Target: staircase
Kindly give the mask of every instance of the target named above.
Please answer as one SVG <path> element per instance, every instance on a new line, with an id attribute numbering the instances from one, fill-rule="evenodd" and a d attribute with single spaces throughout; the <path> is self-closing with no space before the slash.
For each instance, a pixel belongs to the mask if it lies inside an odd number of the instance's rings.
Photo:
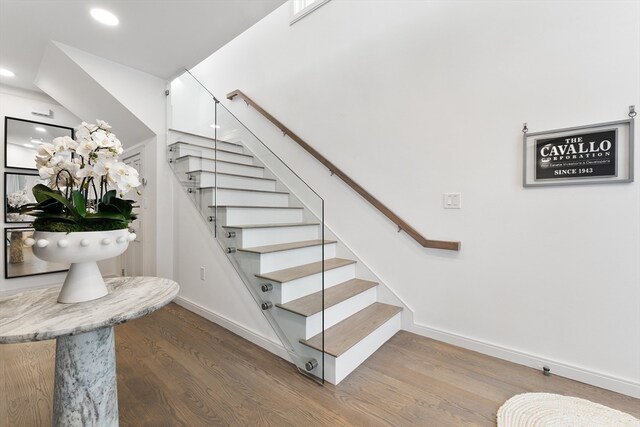
<path id="1" fill-rule="evenodd" d="M 378 300 L 378 283 L 358 277 L 360 269 L 357 260 L 345 255 L 351 253 L 324 225 L 322 221 L 291 192 L 276 175 L 263 164 L 240 139 L 232 142 L 171 130 L 169 134 L 169 156 L 172 168 L 256 300 L 301 371 L 336 385 L 345 378 L 401 328 L 401 307 L 385 304 Z"/>

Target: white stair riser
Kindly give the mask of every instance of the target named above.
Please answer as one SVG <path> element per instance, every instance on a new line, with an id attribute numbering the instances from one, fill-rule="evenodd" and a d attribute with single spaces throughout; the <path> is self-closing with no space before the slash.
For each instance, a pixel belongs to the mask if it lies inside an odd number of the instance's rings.
<path id="1" fill-rule="evenodd" d="M 303 209 L 281 209 L 259 208 L 249 208 L 228 207 L 224 208 L 218 208 L 218 212 L 219 220 L 221 225 L 263 224 L 296 223 L 303 221 Z M 213 208 L 211 212 L 213 215 Z"/>
<path id="2" fill-rule="evenodd" d="M 354 346 L 337 358 L 326 354 L 324 359 L 325 363 L 324 368 L 325 380 L 336 385 L 345 378 L 387 341 L 397 333 L 401 328 L 401 313 L 398 313 Z M 300 349 L 302 353 L 321 362 L 322 359 L 322 353 L 316 350 L 308 347 L 305 349 Z M 310 373 L 320 377 L 322 373 L 320 365 Z"/>
<path id="3" fill-rule="evenodd" d="M 322 290 L 322 277 L 320 273 L 312 275 L 281 284 L 272 282 L 274 285 L 272 301 L 279 303 L 285 303 Z M 324 278 L 324 285 L 326 289 L 351 279 L 355 278 L 355 264 L 351 264 L 345 266 L 325 271 Z M 261 283 L 270 281 L 262 279 Z"/>
<path id="4" fill-rule="evenodd" d="M 219 161 L 217 162 L 212 161 L 204 167 L 200 167 L 197 163 L 199 163 L 199 159 L 190 158 L 176 159 L 174 170 L 179 173 L 180 180 L 184 179 L 181 174 L 184 173 L 202 170 L 212 172 L 216 172 L 216 163 L 218 172 L 232 174 L 249 176 L 254 177 L 263 177 L 264 173 L 264 169 L 260 167 L 256 167 L 243 164 L 230 163 Z"/>
<path id="5" fill-rule="evenodd" d="M 300 248 L 264 254 L 259 254 L 246 252 L 242 252 L 250 257 L 259 258 L 260 273 L 265 273 L 284 269 L 320 261 L 322 258 L 322 250 L 321 246 L 314 246 L 312 247 Z M 336 243 L 325 244 L 324 259 L 334 258 L 336 255 Z"/>
<path id="6" fill-rule="evenodd" d="M 204 187 L 213 186 L 229 188 L 235 188 L 268 191 L 275 191 L 276 183 L 275 181 L 252 178 L 241 176 L 236 176 L 220 174 L 217 175 L 212 172 L 197 172 L 186 174 L 191 177 L 197 187 Z"/>
<path id="7" fill-rule="evenodd" d="M 249 156 L 237 153 L 218 150 L 211 148 L 207 148 L 195 147 L 191 145 L 179 144 L 171 147 L 171 157 L 179 161 L 189 161 L 192 168 L 201 169 L 206 160 L 212 161 L 216 159 L 221 161 L 225 161 L 245 164 L 250 165 L 254 164 L 253 160 L 254 160 L 253 156 Z M 185 156 L 195 156 L 193 157 L 179 159 L 179 158 Z"/>
<path id="8" fill-rule="evenodd" d="M 247 206 L 271 206 L 284 207 L 288 206 L 289 200 L 288 194 L 276 193 L 267 193 L 246 191 L 229 189 L 222 189 L 218 188 L 217 193 L 217 205 Z M 213 189 L 204 189 L 200 190 L 201 196 L 201 206 L 205 207 L 214 205 L 214 193 Z"/>
<path id="9" fill-rule="evenodd" d="M 209 148 L 213 147 L 214 143 L 213 137 L 210 139 L 186 134 L 178 133 L 174 133 L 170 135 L 169 141 L 169 145 L 170 145 L 176 142 L 182 142 L 187 143 L 191 145 L 196 145 L 195 149 L 204 148 Z M 222 149 L 238 153 L 243 153 L 245 148 L 241 145 L 233 144 L 223 141 L 218 140 L 216 145 L 218 149 Z"/>
<path id="10" fill-rule="evenodd" d="M 313 316 L 307 317 L 277 307 L 274 314 L 282 328 L 294 337 L 308 339 L 320 333 L 322 329 L 322 313 L 313 314 Z M 325 330 L 372 304 L 376 302 L 377 291 L 375 287 L 365 291 L 331 307 L 325 309 Z"/>
<path id="11" fill-rule="evenodd" d="M 299 226 L 284 227 L 262 228 L 234 229 L 226 229 L 229 231 L 236 231 L 235 241 L 231 244 L 238 248 L 247 248 L 285 243 L 318 239 L 319 233 L 319 225 L 301 225 Z"/>

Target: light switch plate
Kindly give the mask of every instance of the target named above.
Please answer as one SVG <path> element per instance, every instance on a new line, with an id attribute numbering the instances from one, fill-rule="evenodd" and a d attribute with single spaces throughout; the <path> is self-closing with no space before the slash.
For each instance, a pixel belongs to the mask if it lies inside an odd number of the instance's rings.
<path id="1" fill-rule="evenodd" d="M 443 207 L 446 209 L 460 209 L 461 207 L 461 193 L 444 193 L 443 203 Z"/>

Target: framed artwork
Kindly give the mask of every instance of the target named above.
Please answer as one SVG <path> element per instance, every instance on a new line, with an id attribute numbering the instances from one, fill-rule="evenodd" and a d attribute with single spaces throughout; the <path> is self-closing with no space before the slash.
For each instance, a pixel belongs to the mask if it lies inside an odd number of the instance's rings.
<path id="1" fill-rule="evenodd" d="M 21 206 L 30 203 L 35 203 L 35 199 L 32 190 L 35 185 L 40 184 L 47 184 L 46 180 L 41 180 L 37 173 L 23 172 L 5 172 L 4 177 L 5 187 L 4 191 L 5 209 L 5 222 L 10 223 L 32 222 L 34 218 L 30 216 L 21 214 L 18 211 Z"/>
<path id="2" fill-rule="evenodd" d="M 627 183 L 633 181 L 633 157 L 634 119 L 628 119 L 619 121 L 524 134 L 523 139 L 524 162 L 523 169 L 523 187 L 559 185 L 598 184 L 603 183 Z"/>
<path id="3" fill-rule="evenodd" d="M 74 129 L 72 128 L 10 117 L 5 117 L 5 133 L 4 137 L 5 147 L 5 167 L 9 168 L 25 170 L 36 170 L 35 159 L 38 146 L 43 143 L 51 143 L 54 138 L 64 136 L 74 137 Z"/>
<path id="4" fill-rule="evenodd" d="M 69 268 L 69 264 L 61 263 L 54 263 L 41 260 L 34 255 L 31 247 L 24 246 L 24 240 L 33 236 L 34 228 L 5 228 L 5 278 L 7 279 L 53 273 L 67 271 Z"/>

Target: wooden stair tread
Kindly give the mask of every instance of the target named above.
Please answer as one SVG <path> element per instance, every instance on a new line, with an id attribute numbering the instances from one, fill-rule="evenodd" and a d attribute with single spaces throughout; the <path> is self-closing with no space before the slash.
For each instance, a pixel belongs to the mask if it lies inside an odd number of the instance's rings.
<path id="1" fill-rule="evenodd" d="M 274 191 L 265 190 L 245 189 L 240 188 L 224 187 L 218 187 L 216 188 L 220 190 L 233 190 L 237 191 L 254 192 L 261 193 L 282 194 L 289 194 L 288 192 Z M 213 189 L 217 187 L 212 186 L 201 186 L 203 187 L 198 187 L 196 188 L 200 190 L 205 189 Z"/>
<path id="2" fill-rule="evenodd" d="M 344 301 L 369 289 L 378 285 L 378 283 L 361 279 L 352 279 L 324 290 L 324 308 L 326 309 Z M 285 310 L 307 317 L 314 315 L 322 311 L 322 291 L 320 291 L 284 304 L 277 304 L 277 306 Z"/>
<path id="3" fill-rule="evenodd" d="M 170 128 L 167 130 L 180 133 L 188 135 L 194 136 L 212 141 L 216 141 L 216 140 L 215 138 L 210 137 L 197 134 L 183 131 L 175 129 Z M 177 141 L 169 145 L 173 145 L 179 143 L 197 146 L 201 146 L 200 145 L 193 143 L 181 141 Z M 243 147 L 243 145 L 238 143 L 230 142 L 218 139 L 217 140 L 219 142 L 221 142 L 242 147 Z"/>
<path id="4" fill-rule="evenodd" d="M 386 304 L 376 302 L 339 323 L 326 330 L 324 334 L 324 351 L 325 353 L 337 358 L 370 334 L 375 330 L 402 310 L 403 308 Z M 307 340 L 300 340 L 301 343 L 322 352 L 322 333 L 319 334 Z"/>
<path id="5" fill-rule="evenodd" d="M 238 249 L 238 251 L 262 254 L 272 253 L 294 249 L 306 248 L 307 247 L 319 246 L 323 243 L 321 239 L 303 241 L 269 245 L 257 247 Z M 324 245 L 329 244 L 336 243 L 336 240 L 324 240 Z"/>
<path id="6" fill-rule="evenodd" d="M 253 179 L 258 180 L 272 181 L 276 181 L 276 179 L 271 178 L 257 177 L 246 175 L 221 172 L 216 173 L 219 175 L 231 176 L 236 177 Z M 189 171 L 185 173 L 187 174 L 198 173 L 211 173 L 215 174 L 216 172 L 215 171 L 201 170 L 197 170 L 193 171 Z"/>
<path id="7" fill-rule="evenodd" d="M 288 282 L 322 272 L 322 261 L 315 262 L 290 268 L 262 274 L 256 274 L 256 277 L 280 283 Z M 356 263 L 357 261 L 339 258 L 332 258 L 324 261 L 324 265 L 325 271 Z"/>
<path id="8" fill-rule="evenodd" d="M 304 207 L 288 206 L 255 206 L 233 205 L 218 205 L 217 207 L 220 208 L 237 208 L 246 209 L 244 208 L 251 209 L 304 209 Z M 208 206 L 211 208 L 214 208 L 217 206 L 213 205 Z"/>
<path id="9" fill-rule="evenodd" d="M 319 225 L 319 222 L 301 222 L 299 223 L 283 223 L 261 224 L 234 225 L 225 225 L 221 227 L 223 228 L 245 229 L 268 228 L 289 227 L 302 226 Z"/>

